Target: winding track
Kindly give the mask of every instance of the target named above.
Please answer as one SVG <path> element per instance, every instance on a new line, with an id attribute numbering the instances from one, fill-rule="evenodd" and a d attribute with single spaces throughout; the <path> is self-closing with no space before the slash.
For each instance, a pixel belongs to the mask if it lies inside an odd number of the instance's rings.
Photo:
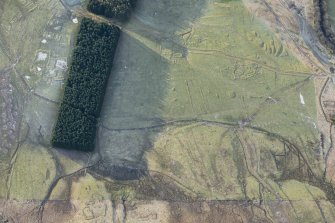
<path id="1" fill-rule="evenodd" d="M 328 149 L 324 158 L 325 166 L 323 175 L 320 179 L 320 188 L 324 188 L 322 189 L 329 192 L 328 199 L 332 202 L 334 202 L 334 187 L 331 182 L 334 176 L 330 176 L 331 178 L 329 183 L 327 177 L 329 171 L 328 160 L 331 155 L 335 155 L 333 148 L 334 137 L 333 130 L 334 124 L 328 117 L 323 106 L 322 96 L 327 85 L 331 82 L 330 79 L 334 76 L 328 71 L 328 67 L 333 65 L 332 56 L 326 54 L 321 48 L 323 48 L 320 43 L 315 33 L 311 28 L 306 20 L 303 16 L 303 14 L 296 11 L 292 11 L 289 7 L 289 2 L 286 0 L 279 0 L 282 5 L 289 11 L 294 13 L 298 20 L 300 29 L 300 33 L 304 40 L 306 44 L 312 52 L 315 57 L 323 64 L 322 68 L 314 63 L 305 53 L 306 60 L 307 58 L 309 62 L 311 62 L 325 72 L 320 78 L 326 78 L 326 80 L 317 94 L 317 99 L 322 115 L 323 120 L 319 120 L 319 124 L 324 122 L 328 123 L 327 127 L 329 130 L 325 135 L 329 137 L 330 145 Z M 295 45 L 298 49 L 302 49 L 294 40 L 294 36 L 288 31 L 280 20 L 278 16 L 272 8 L 270 3 L 267 2 L 271 0 L 262 0 L 262 2 L 269 10 L 275 17 L 278 25 L 288 34 Z"/>
<path id="2" fill-rule="evenodd" d="M 163 128 L 170 125 L 186 125 L 194 123 L 205 125 L 215 125 L 233 128 L 239 130 L 241 127 L 238 123 L 226 123 L 200 119 L 186 119 L 184 120 L 177 120 L 159 124 L 151 126 L 137 128 L 127 129 L 112 129 L 102 125 L 99 126 L 111 131 L 134 130 L 146 130 L 158 128 Z M 273 136 L 284 143 L 287 143 L 291 149 L 293 148 L 297 153 L 301 154 L 304 161 L 309 167 L 309 171 L 313 174 L 311 175 L 317 176 L 313 171 L 313 170 L 309 165 L 307 160 L 304 156 L 303 152 L 295 145 L 288 140 L 279 135 L 267 131 L 267 130 L 251 126 L 250 123 L 242 128 L 249 128 L 263 133 L 269 135 Z M 52 190 L 57 184 L 57 183 L 61 178 L 68 177 L 81 171 L 86 170 L 92 168 L 92 166 L 88 166 L 71 174 L 64 175 L 54 182 L 51 186 L 48 193 L 50 197 Z M 118 26 L 122 29 L 121 25 L 114 22 L 94 15 L 95 19 L 106 22 Z M 83 16 L 93 16 L 85 13 L 88 12 L 78 10 L 72 13 Z M 42 203 L 40 211 L 43 213 L 43 208 L 48 199 L 47 197 Z M 308 36 L 308 32 L 302 26 L 304 33 L 305 31 Z M 46 100 L 45 98 L 41 97 L 39 98 Z M 320 57 L 326 60 L 327 58 Z M 159 32 L 155 34 L 160 35 Z M 301 23 L 305 24 L 302 20 Z M 198 48 L 193 50 L 199 50 Z M 240 58 L 242 60 L 246 58 Z M 309 41 L 313 41 L 308 39 L 307 39 Z M 297 45 L 298 49 L 300 47 Z M 59 1 L 63 2 L 62 0 Z"/>

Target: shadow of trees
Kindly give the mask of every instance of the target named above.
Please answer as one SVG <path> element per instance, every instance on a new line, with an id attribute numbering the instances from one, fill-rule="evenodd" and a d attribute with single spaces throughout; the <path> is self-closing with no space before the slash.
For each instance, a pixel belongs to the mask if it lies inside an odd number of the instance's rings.
<path id="1" fill-rule="evenodd" d="M 185 57 L 188 51 L 182 45 L 181 38 L 175 33 L 190 29 L 192 21 L 200 17 L 208 1 L 196 0 L 140 0 L 130 20 L 124 27 L 124 31 L 121 36 L 113 64 L 114 65 L 107 89 L 100 119 L 97 143 L 97 150 L 104 163 L 95 169 L 104 176 L 125 180 L 136 179 L 147 174 L 147 165 L 144 155 L 151 147 L 161 129 L 148 129 L 142 128 L 164 122 L 162 115 L 163 104 L 168 87 L 167 75 L 169 71 L 170 62 L 168 58 L 162 56 L 163 49 L 167 49 L 173 53 L 180 53 Z"/>

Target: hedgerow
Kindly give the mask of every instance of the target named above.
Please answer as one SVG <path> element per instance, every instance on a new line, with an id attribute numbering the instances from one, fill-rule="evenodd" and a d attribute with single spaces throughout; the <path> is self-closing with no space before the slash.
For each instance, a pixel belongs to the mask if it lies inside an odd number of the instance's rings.
<path id="1" fill-rule="evenodd" d="M 90 0 L 87 6 L 87 8 L 90 12 L 110 18 L 115 18 L 123 20 L 127 19 L 129 16 L 132 8 L 135 7 L 136 1 L 137 0 Z"/>
<path id="2" fill-rule="evenodd" d="M 52 141 L 52 145 L 58 147 L 79 149 L 80 150 L 88 150 L 93 149 L 96 127 L 96 120 L 99 116 L 105 92 L 107 82 L 110 74 L 114 55 L 117 45 L 120 33 L 119 27 L 98 23 L 84 17 L 81 22 L 75 47 L 73 52 L 72 61 L 68 71 L 68 78 L 65 86 L 62 104 L 60 107 L 59 115 L 54 130 Z"/>

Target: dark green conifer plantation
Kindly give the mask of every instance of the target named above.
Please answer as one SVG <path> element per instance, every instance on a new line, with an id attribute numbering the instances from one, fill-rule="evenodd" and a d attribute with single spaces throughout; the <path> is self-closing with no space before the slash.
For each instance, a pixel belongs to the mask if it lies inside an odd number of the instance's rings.
<path id="1" fill-rule="evenodd" d="M 88 10 L 93 13 L 110 18 L 114 18 L 122 20 L 126 20 L 129 16 L 131 12 L 132 8 L 134 8 L 136 3 L 136 0 L 90 0 L 87 7 Z"/>
<path id="2" fill-rule="evenodd" d="M 105 92 L 107 82 L 110 74 L 114 55 L 117 45 L 120 33 L 119 28 L 84 18 L 81 22 L 75 47 L 73 52 L 72 61 L 68 71 L 68 78 L 65 86 L 63 98 L 59 111 L 59 115 L 53 132 L 52 143 L 53 146 L 71 149 L 76 149 L 85 151 L 93 149 L 96 129 L 96 120 L 99 116 Z"/>
<path id="3" fill-rule="evenodd" d="M 112 63 L 120 34 L 120 30 L 118 27 L 96 22 L 90 19 L 83 18 L 81 22 L 75 46 L 72 57 L 72 61 L 68 71 L 68 76 L 64 91 L 63 100 L 60 106 L 57 121 L 55 125 L 51 142 L 53 146 L 69 149 L 75 149 L 85 151 L 89 151 L 94 148 L 94 144 L 96 132 L 97 119 L 100 113 L 108 79 L 112 68 Z M 93 13 L 110 18 L 125 20 L 130 16 L 131 9 L 135 7 L 136 0 L 89 0 L 87 8 Z"/>

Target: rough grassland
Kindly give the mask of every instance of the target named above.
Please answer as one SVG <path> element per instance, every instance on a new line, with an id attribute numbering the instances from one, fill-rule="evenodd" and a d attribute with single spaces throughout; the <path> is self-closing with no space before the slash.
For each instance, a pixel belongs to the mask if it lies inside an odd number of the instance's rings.
<path id="1" fill-rule="evenodd" d="M 157 215 L 157 219 L 175 214 L 170 222 L 211 222 L 220 222 L 223 212 L 215 202 L 229 202 L 232 198 L 238 205 L 223 209 L 230 214 L 234 212 L 255 216 L 254 222 L 318 222 L 334 222 L 334 205 L 328 200 L 326 191 L 303 180 L 307 173 L 306 168 L 309 164 L 316 173 L 322 173 L 319 167 L 318 142 L 319 135 L 314 125 L 316 117 L 314 88 L 310 70 L 294 58 L 280 41 L 261 23 L 246 11 L 241 1 L 216 1 L 190 0 L 186 1 L 174 0 L 142 0 L 135 11 L 134 16 L 124 28 L 113 71 L 113 78 L 109 80 L 107 92 L 98 129 L 99 153 L 81 155 L 77 152 L 60 150 L 51 155 L 48 150 L 52 124 L 56 118 L 56 104 L 36 96 L 33 91 L 24 91 L 25 99 L 24 120 L 31 126 L 26 140 L 45 146 L 20 146 L 10 182 L 10 197 L 20 199 L 42 199 L 56 172 L 61 175 L 70 174 L 84 166 L 93 164 L 99 156 L 103 157 L 105 171 L 101 173 L 92 168 L 60 180 L 51 194 L 52 199 L 71 200 L 76 208 L 77 221 L 81 223 L 86 216 L 99 216 L 100 220 L 110 221 L 114 215 L 122 222 L 124 208 L 122 199 L 126 198 L 127 212 L 127 222 L 140 222 L 142 217 Z M 41 44 L 42 32 L 47 25 L 43 18 L 53 6 L 55 11 L 62 7 L 58 1 L 49 1 L 40 5 L 40 9 L 21 22 L 14 23 L 7 39 L 12 49 L 20 49 L 19 43 L 24 42 L 22 62 L 17 67 L 19 75 L 31 75 L 28 81 L 36 92 L 57 100 L 62 88 L 55 83 L 49 84 L 45 74 L 33 72 L 36 52 L 40 49 L 47 50 L 58 49 L 56 45 Z M 137 180 L 116 181 L 109 178 L 108 172 L 114 164 L 146 169 L 151 176 Z M 69 18 L 61 33 L 72 33 L 73 23 Z M 157 184 L 154 174 L 168 180 Z M 153 199 L 155 208 L 142 204 Z M 297 144 L 297 151 L 289 147 L 288 142 Z M 6 10 L 5 20 L 15 13 Z M 71 48 L 69 41 L 64 41 L 65 49 Z M 242 212 L 237 208 L 246 207 L 252 210 Z M 305 105 L 300 103 L 300 93 L 304 97 Z M 15 35 L 25 29 L 26 36 Z M 168 208 L 156 211 L 159 204 Z M 104 219 L 100 215 L 106 214 L 110 219 Z M 27 36 L 32 36 L 26 41 L 21 40 Z M 110 205 L 106 212 L 104 208 L 106 204 Z M 25 186 L 27 182 L 35 187 Z M 221 213 L 214 215 L 216 209 Z M 143 200 L 141 205 L 136 199 Z M 183 201 L 177 206 L 176 201 Z"/>

